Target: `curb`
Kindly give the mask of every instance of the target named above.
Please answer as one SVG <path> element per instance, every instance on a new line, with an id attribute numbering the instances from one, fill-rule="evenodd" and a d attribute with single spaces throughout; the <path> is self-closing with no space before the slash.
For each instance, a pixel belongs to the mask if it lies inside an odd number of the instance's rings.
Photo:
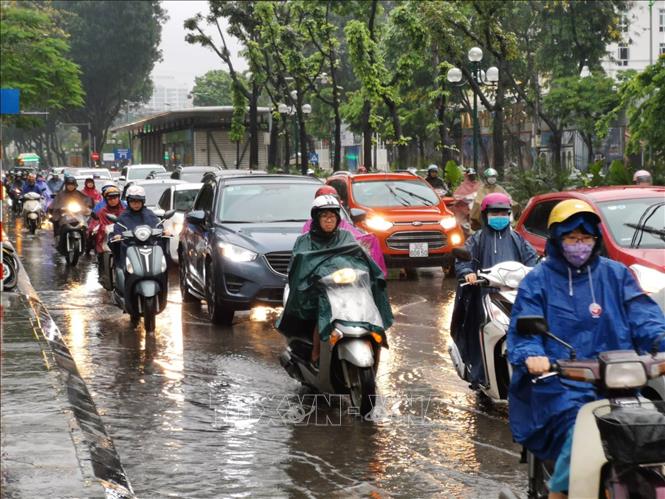
<path id="1" fill-rule="evenodd" d="M 35 335 L 43 345 L 44 339 L 50 348 L 43 348 L 43 353 L 58 366 L 61 381 L 77 426 L 89 451 L 93 477 L 100 482 L 107 498 L 136 498 L 112 440 L 105 427 L 85 382 L 82 378 L 58 327 L 32 285 L 21 262 L 19 273 L 18 292 L 32 312 L 31 324 Z"/>

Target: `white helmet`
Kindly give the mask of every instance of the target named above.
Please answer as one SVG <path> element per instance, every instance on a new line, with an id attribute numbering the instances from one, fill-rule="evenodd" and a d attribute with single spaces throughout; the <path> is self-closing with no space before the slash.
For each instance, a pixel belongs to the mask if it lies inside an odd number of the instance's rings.
<path id="1" fill-rule="evenodd" d="M 128 201 L 133 200 L 139 200 L 145 203 L 145 189 L 141 186 L 136 185 L 132 185 L 127 188 L 125 197 Z"/>
<path id="2" fill-rule="evenodd" d="M 438 166 L 435 164 L 430 164 L 427 169 L 428 172 L 433 171 L 437 171 L 438 173 Z"/>
<path id="3" fill-rule="evenodd" d="M 338 200 L 336 196 L 330 195 L 322 195 L 315 198 L 312 204 L 312 210 L 336 209 L 340 210 L 340 205 Z"/>

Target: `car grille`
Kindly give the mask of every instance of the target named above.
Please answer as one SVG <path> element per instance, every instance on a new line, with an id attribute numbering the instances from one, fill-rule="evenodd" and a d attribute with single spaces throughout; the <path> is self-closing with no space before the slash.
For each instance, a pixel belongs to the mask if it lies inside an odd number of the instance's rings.
<path id="1" fill-rule="evenodd" d="M 277 252 L 267 253 L 265 256 L 268 263 L 271 269 L 278 274 L 287 275 L 290 261 L 292 253 L 291 251 L 284 251 L 282 252 Z"/>
<path id="2" fill-rule="evenodd" d="M 408 231 L 403 232 L 396 232 L 389 237 L 386 242 L 389 248 L 395 250 L 409 250 L 409 243 L 428 243 L 429 249 L 436 249 L 441 248 L 446 245 L 447 239 L 444 233 L 437 231 Z"/>

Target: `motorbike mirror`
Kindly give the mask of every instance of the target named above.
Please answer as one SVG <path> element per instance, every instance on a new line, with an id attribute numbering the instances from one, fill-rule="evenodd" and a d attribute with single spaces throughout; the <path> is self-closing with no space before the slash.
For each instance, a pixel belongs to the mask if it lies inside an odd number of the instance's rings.
<path id="1" fill-rule="evenodd" d="M 118 217 L 112 214 L 108 213 L 107 212 L 106 217 L 107 219 L 114 223 L 116 223 L 118 219 Z"/>
<path id="2" fill-rule="evenodd" d="M 465 248 L 457 247 L 458 248 L 453 248 L 452 252 L 456 259 L 460 260 L 461 261 L 472 261 L 473 257 L 471 253 L 467 250 Z"/>
<path id="3" fill-rule="evenodd" d="M 367 213 L 366 211 L 358 208 L 351 208 L 350 212 L 351 218 L 354 223 L 359 223 L 366 219 Z"/>
<path id="4" fill-rule="evenodd" d="M 191 223 L 199 225 L 203 224 L 205 220 L 205 212 L 202 210 L 195 210 L 186 214 L 186 218 L 189 223 Z"/>
<path id="5" fill-rule="evenodd" d="M 165 212 L 163 209 L 154 209 L 153 212 L 157 217 L 164 218 Z"/>
<path id="6" fill-rule="evenodd" d="M 165 220 L 166 220 L 174 216 L 176 212 L 176 210 L 172 209 L 173 210 L 169 210 L 164 213 L 163 214 L 162 218 Z"/>
<path id="7" fill-rule="evenodd" d="M 522 316 L 517 319 L 516 325 L 517 333 L 523 336 L 540 335 L 545 335 L 548 331 L 547 323 L 544 317 L 540 316 Z"/>

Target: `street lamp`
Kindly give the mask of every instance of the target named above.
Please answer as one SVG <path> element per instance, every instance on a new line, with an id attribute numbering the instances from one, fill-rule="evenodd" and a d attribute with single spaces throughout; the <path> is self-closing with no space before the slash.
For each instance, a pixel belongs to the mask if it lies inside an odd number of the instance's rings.
<path id="1" fill-rule="evenodd" d="M 294 104 L 290 106 L 284 103 L 278 103 L 277 108 L 278 112 L 286 119 L 286 116 L 292 116 L 296 114 L 296 106 L 298 93 L 297 90 L 292 90 L 289 95 Z M 301 164 L 298 158 L 299 150 L 299 124 L 297 120 L 294 120 L 298 127 L 294 127 L 295 143 L 295 149 L 296 167 L 299 168 Z M 302 113 L 306 116 L 312 113 L 312 105 L 306 103 L 301 106 Z M 285 143 L 285 152 L 287 167 L 289 166 L 288 149 L 286 142 Z M 304 161 L 304 158 L 300 159 Z"/>
<path id="2" fill-rule="evenodd" d="M 498 83 L 499 79 L 499 72 L 498 68 L 493 66 L 488 68 L 486 72 L 479 67 L 483 57 L 482 49 L 478 47 L 472 47 L 468 52 L 467 56 L 470 63 L 471 75 L 473 79 L 479 87 L 485 85 L 494 85 Z M 478 93 L 474 90 L 473 115 L 473 148 L 474 158 L 473 162 L 474 168 L 477 172 L 478 166 L 478 145 L 479 139 L 478 106 Z M 446 77 L 449 83 L 460 86 L 465 84 L 462 80 L 463 73 L 459 68 L 453 67 L 448 72 Z"/>

